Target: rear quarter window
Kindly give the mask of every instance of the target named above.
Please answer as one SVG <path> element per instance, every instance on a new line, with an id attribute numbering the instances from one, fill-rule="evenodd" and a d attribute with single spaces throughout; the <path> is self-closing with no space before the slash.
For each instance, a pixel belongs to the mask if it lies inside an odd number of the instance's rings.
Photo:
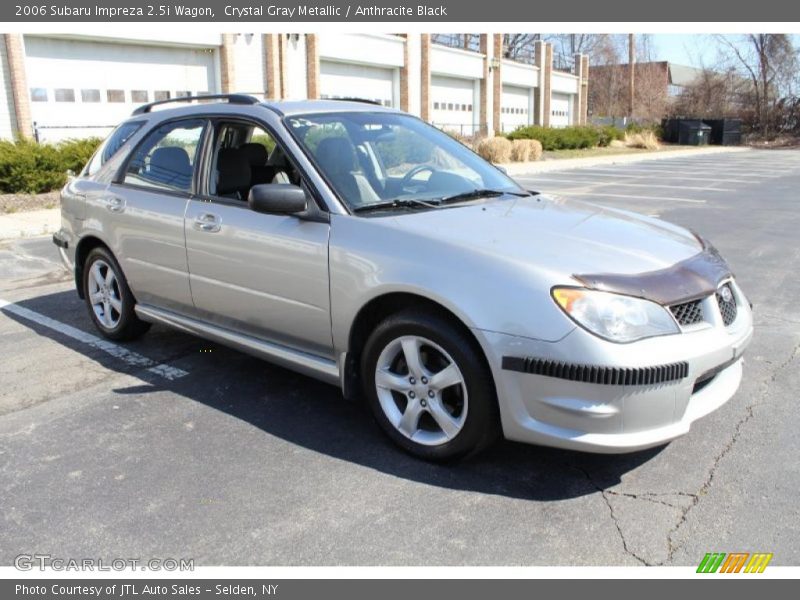
<path id="1" fill-rule="evenodd" d="M 83 174 L 86 176 L 92 176 L 97 173 L 104 164 L 115 155 L 136 132 L 143 126 L 144 122 L 130 122 L 119 125 L 100 146 L 88 164 Z"/>

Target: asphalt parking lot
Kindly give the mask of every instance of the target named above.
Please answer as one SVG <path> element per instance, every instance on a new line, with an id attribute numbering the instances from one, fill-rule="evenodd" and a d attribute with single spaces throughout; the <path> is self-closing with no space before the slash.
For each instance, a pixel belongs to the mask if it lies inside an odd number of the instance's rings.
<path id="1" fill-rule="evenodd" d="M 450 466 L 433 466 L 408 457 L 390 445 L 360 406 L 344 401 L 336 389 L 225 348 L 156 325 L 143 339 L 120 347 L 99 340 L 49 238 L 39 238 L 2 243 L 0 257 L 0 565 L 10 565 L 17 554 L 47 553 L 61 557 L 193 557 L 198 565 L 640 565 L 696 565 L 706 552 L 773 552 L 773 564 L 800 565 L 800 470 L 797 416 L 800 364 L 800 151 L 763 150 L 593 167 L 517 178 L 528 187 L 660 217 L 697 230 L 710 239 L 729 261 L 755 309 L 756 335 L 748 351 L 742 388 L 727 405 L 695 424 L 690 434 L 662 448 L 621 456 L 590 455 L 503 442 L 474 460 Z"/>

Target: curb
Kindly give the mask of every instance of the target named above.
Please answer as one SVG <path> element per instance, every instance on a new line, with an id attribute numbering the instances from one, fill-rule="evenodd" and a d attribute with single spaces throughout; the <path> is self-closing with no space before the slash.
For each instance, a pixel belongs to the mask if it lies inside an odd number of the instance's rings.
<path id="1" fill-rule="evenodd" d="M 31 211 L 0 215 L 0 240 L 4 240 L 39 236 L 53 233 L 59 229 L 61 224 L 61 212 L 59 208 Z"/>

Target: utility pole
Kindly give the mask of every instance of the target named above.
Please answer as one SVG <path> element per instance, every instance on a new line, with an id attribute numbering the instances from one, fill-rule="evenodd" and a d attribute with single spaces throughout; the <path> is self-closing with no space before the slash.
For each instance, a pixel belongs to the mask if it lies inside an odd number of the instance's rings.
<path id="1" fill-rule="evenodd" d="M 635 35 L 630 33 L 628 42 L 629 48 L 629 80 L 628 115 L 633 118 L 634 112 L 635 86 L 635 61 L 636 57 L 635 48 Z"/>

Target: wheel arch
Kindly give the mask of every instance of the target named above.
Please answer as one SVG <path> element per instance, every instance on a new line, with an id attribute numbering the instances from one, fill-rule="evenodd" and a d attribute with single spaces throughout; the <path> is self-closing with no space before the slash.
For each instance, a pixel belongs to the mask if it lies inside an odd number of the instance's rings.
<path id="1" fill-rule="evenodd" d="M 434 314 L 445 319 L 460 329 L 472 342 L 491 379 L 491 383 L 496 392 L 497 388 L 491 368 L 483 346 L 465 321 L 451 309 L 431 298 L 413 292 L 394 291 L 383 293 L 370 299 L 358 312 L 352 322 L 347 341 L 347 348 L 342 365 L 342 387 L 344 395 L 350 399 L 359 396 L 359 367 L 361 355 L 369 335 L 380 322 L 391 315 L 409 309 L 415 309 Z"/>
<path id="2" fill-rule="evenodd" d="M 87 234 L 80 239 L 76 247 L 75 254 L 75 265 L 74 274 L 76 287 L 78 294 L 81 299 L 85 298 L 83 287 L 83 272 L 85 261 L 89 254 L 94 248 L 101 247 L 106 248 L 113 256 L 113 252 L 108 244 L 99 237 L 93 234 Z"/>

